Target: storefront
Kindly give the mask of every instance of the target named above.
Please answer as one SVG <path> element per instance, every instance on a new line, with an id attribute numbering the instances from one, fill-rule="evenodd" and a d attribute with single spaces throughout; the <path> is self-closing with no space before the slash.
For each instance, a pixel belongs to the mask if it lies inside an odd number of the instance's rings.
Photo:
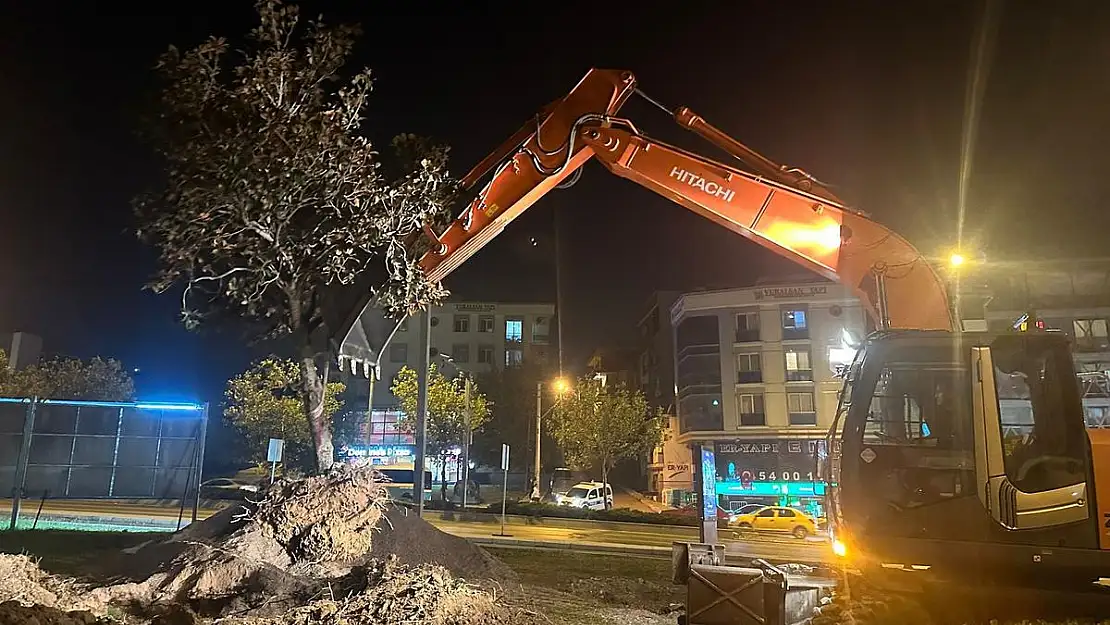
<path id="1" fill-rule="evenodd" d="M 367 464 L 378 466 L 410 465 L 414 462 L 416 450 L 415 445 L 361 445 L 343 447 L 338 454 L 346 462 L 353 464 Z"/>
<path id="2" fill-rule="evenodd" d="M 816 464 L 817 453 L 824 454 L 825 441 L 821 439 L 762 438 L 715 442 L 715 450 L 718 505 L 726 510 L 733 511 L 749 504 L 788 506 L 803 510 L 816 517 L 824 516 L 826 484 L 818 479 Z"/>

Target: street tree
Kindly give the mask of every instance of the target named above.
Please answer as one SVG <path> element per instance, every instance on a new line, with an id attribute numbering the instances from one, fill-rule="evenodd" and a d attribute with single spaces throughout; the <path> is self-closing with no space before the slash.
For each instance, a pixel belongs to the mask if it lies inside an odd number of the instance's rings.
<path id="1" fill-rule="evenodd" d="M 585 376 L 577 381 L 573 390 L 563 395 L 553 408 L 548 426 L 571 466 L 579 469 L 592 468 L 599 470 L 603 484 L 608 485 L 609 472 L 619 460 L 637 457 L 652 450 L 662 440 L 662 419 L 647 403 L 642 393 L 629 389 L 622 384 L 606 385 L 591 376 Z"/>
<path id="2" fill-rule="evenodd" d="M 457 446 L 464 447 L 473 432 L 484 425 L 490 419 L 490 406 L 485 396 L 472 381 L 469 396 L 469 406 L 465 385 L 465 379 L 461 377 L 447 378 L 431 363 L 428 370 L 427 429 L 427 452 L 440 460 L 441 497 L 447 500 L 446 471 L 446 461 L 452 448 Z M 399 427 L 410 433 L 415 432 L 418 397 L 417 370 L 404 366 L 395 377 L 391 390 L 398 400 L 404 416 Z"/>
<path id="3" fill-rule="evenodd" d="M 544 384 L 543 410 L 547 410 L 556 399 L 549 382 L 555 374 L 525 359 L 521 366 L 500 368 L 479 375 L 477 379 L 490 404 L 491 418 L 482 429 L 483 436 L 475 439 L 475 454 L 485 462 L 496 465 L 499 461 L 503 442 L 510 445 L 511 466 L 526 467 L 534 462 L 536 396 L 537 384 Z M 541 446 L 543 466 L 557 466 L 563 461 L 553 440 L 547 440 L 549 432 L 543 432 L 545 440 Z"/>
<path id="4" fill-rule="evenodd" d="M 164 166 L 164 184 L 134 199 L 139 225 L 137 235 L 160 253 L 160 269 L 148 286 L 158 293 L 180 287 L 182 316 L 188 328 L 224 316 L 250 323 L 252 340 L 291 337 L 300 371 L 298 386 L 313 438 L 317 470 L 327 469 L 334 461 L 334 448 L 325 409 L 330 347 L 327 309 L 337 286 L 361 289 L 392 316 L 408 314 L 440 300 L 446 293 L 440 285 L 427 282 L 416 264 L 420 250 L 405 245 L 425 222 L 441 223 L 457 186 L 447 172 L 447 149 L 413 135 L 400 134 L 383 154 L 368 139 L 363 118 L 372 83 L 369 69 L 344 74 L 360 28 L 301 19 L 297 7 L 277 0 L 257 1 L 258 23 L 234 55 L 226 38 L 213 37 L 186 52 L 173 47 L 160 58 L 155 70 L 163 81 L 157 116 L 145 130 Z"/>
<path id="5" fill-rule="evenodd" d="M 89 400 L 106 401 L 133 401 L 135 391 L 133 378 L 118 360 L 97 357 L 87 360 L 65 357 L 61 357 L 38 362 L 18 370 L 9 370 L 7 355 L 0 349 L 0 395 L 15 397 L 37 397 L 47 399 Z"/>
<path id="6" fill-rule="evenodd" d="M 269 438 L 279 438 L 285 440 L 284 461 L 287 466 L 311 467 L 314 459 L 313 438 L 300 396 L 300 364 L 293 360 L 270 357 L 256 362 L 247 370 L 228 380 L 225 392 L 224 419 L 243 437 L 250 460 L 260 465 L 265 464 Z M 341 396 L 345 389 L 345 384 L 330 381 L 325 389 L 324 416 L 329 423 L 342 406 Z"/>

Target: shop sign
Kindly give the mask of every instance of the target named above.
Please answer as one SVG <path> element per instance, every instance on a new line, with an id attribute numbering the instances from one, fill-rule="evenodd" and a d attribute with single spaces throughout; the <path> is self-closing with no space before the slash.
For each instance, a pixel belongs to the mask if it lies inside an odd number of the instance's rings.
<path id="1" fill-rule="evenodd" d="M 758 301 L 766 299 L 798 299 L 827 294 L 827 286 L 823 285 L 813 285 L 815 286 L 793 287 L 778 287 L 757 289 L 754 293 L 754 298 Z"/>

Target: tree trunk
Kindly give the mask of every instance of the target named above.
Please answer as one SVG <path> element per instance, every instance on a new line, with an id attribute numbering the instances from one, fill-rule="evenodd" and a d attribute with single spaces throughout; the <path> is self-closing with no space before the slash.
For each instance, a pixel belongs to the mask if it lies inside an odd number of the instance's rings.
<path id="1" fill-rule="evenodd" d="M 445 505 L 448 500 L 446 478 L 446 467 L 447 455 L 446 453 L 440 456 L 441 465 L 440 469 L 441 491 L 441 498 Z"/>
<path id="2" fill-rule="evenodd" d="M 325 410 L 325 393 L 328 375 L 328 362 L 324 365 L 322 374 L 317 368 L 315 355 L 306 350 L 301 359 L 300 365 L 303 388 L 302 395 L 305 413 L 308 420 L 313 439 L 317 471 L 321 473 L 328 471 L 334 465 L 334 447 L 331 428 Z"/>
<path id="3" fill-rule="evenodd" d="M 603 509 L 609 509 L 608 490 L 609 490 L 608 479 L 608 475 L 609 469 L 608 464 L 608 460 L 603 459 L 601 465 L 602 489 Z"/>

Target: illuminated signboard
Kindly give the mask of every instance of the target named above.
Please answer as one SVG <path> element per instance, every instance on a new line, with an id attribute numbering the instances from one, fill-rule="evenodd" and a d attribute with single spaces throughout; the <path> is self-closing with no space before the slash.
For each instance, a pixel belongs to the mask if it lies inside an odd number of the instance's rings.
<path id="1" fill-rule="evenodd" d="M 351 457 L 364 458 L 388 458 L 402 456 L 415 456 L 415 446 L 411 445 L 371 445 L 369 446 L 350 446 L 343 449 L 344 454 Z"/>
<path id="2" fill-rule="evenodd" d="M 720 441 L 716 443 L 716 468 L 717 480 L 722 484 L 735 482 L 745 487 L 755 482 L 812 482 L 817 479 L 815 453 L 824 449 L 825 443 L 824 439 L 743 439 L 732 441 Z"/>
<path id="3" fill-rule="evenodd" d="M 715 520 L 717 516 L 717 484 L 716 467 L 713 446 L 705 443 L 701 448 L 702 497 L 703 513 L 702 519 Z"/>
<path id="4" fill-rule="evenodd" d="M 826 492 L 826 486 L 824 482 L 753 482 L 746 484 L 735 482 L 718 482 L 716 491 L 718 495 L 747 496 L 761 496 L 776 497 L 780 496 L 819 497 L 824 496 Z"/>

